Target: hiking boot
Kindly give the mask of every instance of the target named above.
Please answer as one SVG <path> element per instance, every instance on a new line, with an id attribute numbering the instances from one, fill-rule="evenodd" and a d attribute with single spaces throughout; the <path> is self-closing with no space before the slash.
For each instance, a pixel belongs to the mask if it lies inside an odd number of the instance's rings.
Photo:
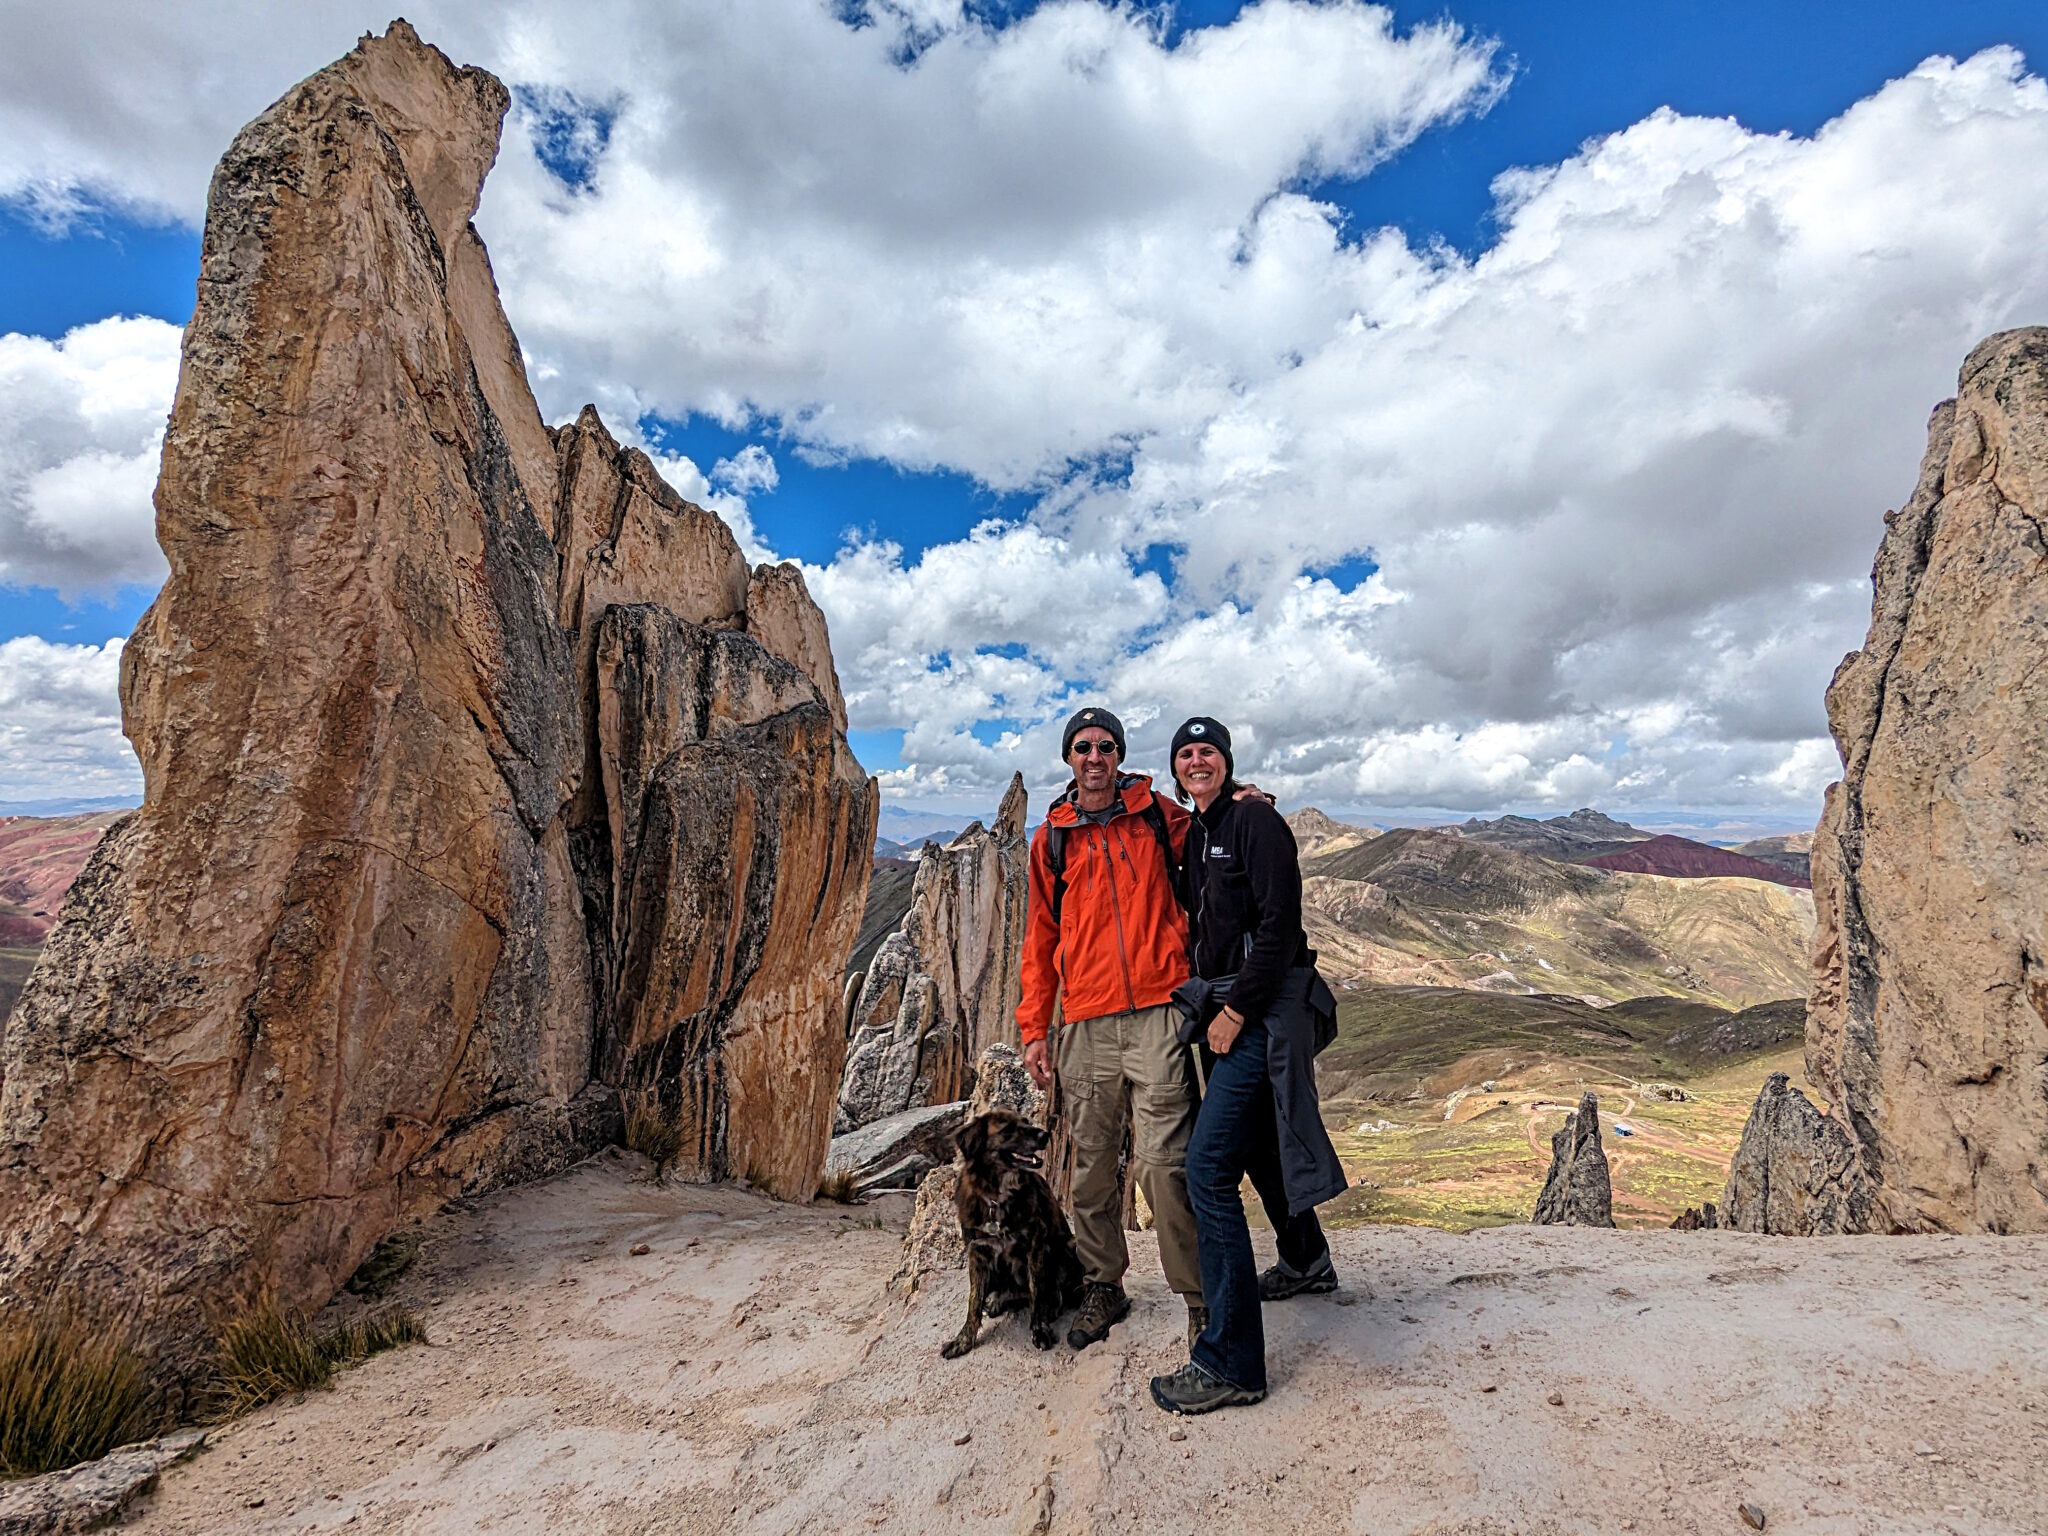
<path id="1" fill-rule="evenodd" d="M 1257 1404 L 1265 1395 L 1264 1391 L 1239 1388 L 1226 1381 L 1198 1362 L 1191 1361 L 1172 1375 L 1152 1378 L 1150 1388 L 1154 1402 L 1164 1410 L 1181 1415 L 1199 1414 L 1230 1406 Z"/>
<path id="2" fill-rule="evenodd" d="M 1191 1355 L 1197 1341 L 1206 1330 L 1209 1322 L 1209 1311 L 1206 1305 L 1191 1300 L 1188 1304 L 1188 1344 Z"/>
<path id="3" fill-rule="evenodd" d="M 1104 1339 L 1113 1325 L 1129 1315 L 1131 1305 L 1128 1296 L 1119 1286 L 1095 1282 L 1087 1284 L 1084 1296 L 1067 1335 L 1067 1341 L 1072 1348 L 1078 1351 Z"/>
<path id="4" fill-rule="evenodd" d="M 1258 1284 L 1261 1302 L 1285 1300 L 1299 1295 L 1334 1292 L 1339 1285 L 1330 1253 L 1326 1250 L 1317 1263 L 1304 1273 L 1295 1271 L 1284 1262 L 1278 1262 L 1260 1274 Z"/>

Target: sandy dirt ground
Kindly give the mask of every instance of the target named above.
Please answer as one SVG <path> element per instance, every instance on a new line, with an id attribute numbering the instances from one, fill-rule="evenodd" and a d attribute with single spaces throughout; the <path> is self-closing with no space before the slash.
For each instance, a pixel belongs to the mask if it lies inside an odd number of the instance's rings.
<path id="1" fill-rule="evenodd" d="M 615 1153 L 548 1182 L 439 1216 L 398 1291 L 426 1316 L 433 1342 L 372 1359 L 323 1390 L 227 1425 L 122 1527 L 137 1532 L 906 1532 L 1744 1532 L 1738 1505 L 1756 1503 L 1773 1533 L 2048 1531 L 2048 1238 L 1765 1239 L 1735 1234 L 1498 1228 L 1465 1235 L 1386 1226 L 1333 1233 L 1343 1288 L 1267 1308 L 1273 1394 L 1258 1407 L 1176 1421 L 1149 1403 L 1147 1379 L 1184 1359 L 1184 1311 L 1160 1281 L 1149 1235 L 1134 1236 L 1133 1316 L 1092 1350 L 1035 1352 L 1015 1316 L 996 1321 L 966 1360 L 942 1363 L 937 1349 L 958 1325 L 965 1281 L 949 1273 L 906 1302 L 887 1293 L 908 1205 L 790 1208 L 731 1187 L 654 1186 L 636 1157 Z"/>

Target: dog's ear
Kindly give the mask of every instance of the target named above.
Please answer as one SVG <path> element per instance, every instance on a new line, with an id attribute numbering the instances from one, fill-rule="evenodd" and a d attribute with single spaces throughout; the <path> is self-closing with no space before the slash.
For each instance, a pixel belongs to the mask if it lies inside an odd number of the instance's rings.
<path id="1" fill-rule="evenodd" d="M 989 1131 L 988 1116 L 968 1120 L 953 1137 L 955 1151 L 963 1160 L 971 1163 L 983 1156 L 986 1150 Z"/>

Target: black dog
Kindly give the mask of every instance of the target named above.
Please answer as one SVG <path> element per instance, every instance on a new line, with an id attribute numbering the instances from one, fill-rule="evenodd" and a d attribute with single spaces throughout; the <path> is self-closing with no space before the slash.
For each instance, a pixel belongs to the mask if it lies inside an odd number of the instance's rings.
<path id="1" fill-rule="evenodd" d="M 943 1358 L 955 1359 L 974 1348 L 982 1319 L 1030 1305 L 1033 1344 L 1043 1351 L 1056 1343 L 1055 1319 L 1078 1302 L 1083 1286 L 1083 1273 L 1066 1220 L 1039 1170 L 1049 1133 L 999 1109 L 970 1120 L 954 1137 L 961 1167 L 955 1193 L 969 1276 L 966 1319 L 958 1335 L 942 1347 Z"/>

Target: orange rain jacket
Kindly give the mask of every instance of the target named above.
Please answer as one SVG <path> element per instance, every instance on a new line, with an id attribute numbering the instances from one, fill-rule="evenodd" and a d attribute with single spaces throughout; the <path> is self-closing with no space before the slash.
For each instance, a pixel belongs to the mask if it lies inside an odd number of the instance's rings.
<path id="1" fill-rule="evenodd" d="M 1068 1023 L 1165 1004 L 1189 972 L 1186 918 L 1175 896 L 1169 863 L 1143 808 L 1156 800 L 1163 813 L 1177 864 L 1190 822 L 1189 813 L 1166 798 L 1153 796 L 1149 775 L 1121 775 L 1121 808 L 1107 824 L 1083 823 L 1074 806 L 1073 786 L 1053 805 L 1031 841 L 1021 1000 L 1017 1015 L 1021 1040 L 1026 1044 L 1047 1036 L 1056 995 L 1063 996 L 1062 1016 Z M 1052 919 L 1053 874 L 1048 861 L 1047 830 L 1054 826 L 1065 827 L 1065 888 L 1057 932 Z"/>

